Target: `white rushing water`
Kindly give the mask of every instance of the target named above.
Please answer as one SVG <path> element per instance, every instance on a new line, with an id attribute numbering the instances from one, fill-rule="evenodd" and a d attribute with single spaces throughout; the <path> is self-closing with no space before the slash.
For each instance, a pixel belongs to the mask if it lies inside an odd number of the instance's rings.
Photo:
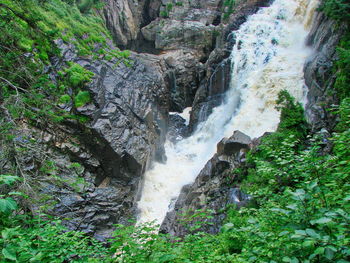
<path id="1" fill-rule="evenodd" d="M 154 163 L 152 168 L 146 172 L 141 199 L 138 204 L 140 210 L 139 223 L 153 221 L 160 224 L 164 218 L 171 204 L 178 196 L 183 186 L 193 182 L 205 164 L 215 153 L 217 143 L 224 137 L 230 137 L 235 130 L 240 130 L 253 138 L 260 136 L 265 132 L 275 130 L 279 122 L 279 114 L 275 109 L 275 102 L 279 91 L 285 89 L 302 103 L 305 98 L 306 91 L 304 86 L 303 67 L 305 60 L 311 51 L 305 47 L 304 42 L 309 29 L 314 11 L 318 4 L 318 0 L 275 0 L 270 7 L 262 8 L 257 14 L 253 15 L 235 33 L 236 44 L 231 53 L 231 85 L 223 104 L 215 108 L 207 120 L 199 124 L 193 135 L 178 142 L 175 145 L 167 141 L 165 145 L 167 160 L 166 164 Z"/>

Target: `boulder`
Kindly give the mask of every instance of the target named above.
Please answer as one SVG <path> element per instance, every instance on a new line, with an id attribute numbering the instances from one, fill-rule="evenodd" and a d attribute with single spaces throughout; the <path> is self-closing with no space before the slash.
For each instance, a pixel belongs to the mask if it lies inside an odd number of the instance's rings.
<path id="1" fill-rule="evenodd" d="M 175 143 L 188 136 L 188 127 L 186 124 L 186 120 L 177 114 L 171 114 L 169 117 L 169 126 L 168 128 L 167 139 L 173 143 Z"/>
<path id="2" fill-rule="evenodd" d="M 242 149 L 248 149 L 251 142 L 251 141 L 250 137 L 239 131 L 235 131 L 231 137 L 229 138 L 225 138 L 220 141 L 217 146 L 217 153 L 220 155 L 232 155 L 241 150 Z"/>

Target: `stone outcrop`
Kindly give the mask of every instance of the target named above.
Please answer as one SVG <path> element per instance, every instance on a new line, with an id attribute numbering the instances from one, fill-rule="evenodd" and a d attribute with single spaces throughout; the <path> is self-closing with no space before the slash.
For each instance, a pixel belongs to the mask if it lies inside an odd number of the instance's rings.
<path id="1" fill-rule="evenodd" d="M 84 174 L 80 177 L 89 182 L 89 187 L 82 192 L 78 192 L 70 187 L 59 187 L 54 183 L 47 182 L 42 188 L 42 193 L 47 194 L 51 193 L 58 201 L 51 210 L 52 213 L 70 219 L 65 223 L 72 229 L 83 230 L 101 238 L 108 236 L 112 229 L 112 225 L 116 223 L 124 223 L 135 216 L 136 201 L 140 188 L 142 175 L 146 169 L 148 162 L 155 159 L 161 161 L 164 157 L 164 144 L 168 120 L 169 104 L 169 94 L 168 85 L 164 76 L 165 66 L 164 61 L 153 55 L 131 53 L 130 60 L 131 66 L 127 66 L 116 59 L 111 60 L 83 58 L 76 55 L 74 46 L 66 44 L 59 39 L 56 43 L 62 52 L 62 57 L 52 60 L 52 79 L 56 77 L 54 73 L 61 69 L 68 62 L 75 62 L 94 73 L 91 83 L 86 87 L 92 98 L 92 102 L 77 109 L 77 113 L 89 117 L 89 121 L 85 123 L 74 121 L 66 121 L 58 128 L 46 128 L 46 138 L 45 143 L 53 145 L 58 151 L 51 157 L 61 162 L 63 167 L 68 166 L 71 159 L 83 166 Z M 69 181 L 77 180 L 77 175 L 71 174 Z M 61 153 L 69 154 L 70 158 L 64 157 Z M 70 106 L 66 105 L 66 110 L 70 110 Z"/>
<path id="2" fill-rule="evenodd" d="M 332 70 L 333 62 L 337 59 L 336 48 L 342 36 L 347 31 L 344 25 L 337 25 L 336 22 L 328 18 L 322 13 L 318 13 L 308 37 L 307 42 L 315 51 L 313 55 L 310 57 L 305 65 L 304 70 L 305 82 L 309 89 L 308 96 L 308 102 L 306 106 L 306 115 L 308 120 L 312 127 L 313 131 L 317 131 L 323 128 L 332 129 L 335 123 L 336 116 L 331 114 L 327 109 L 333 104 L 334 105 L 338 104 L 337 98 L 333 94 L 332 90 L 336 76 Z"/>
<path id="3" fill-rule="evenodd" d="M 217 146 L 217 153 L 207 163 L 201 171 L 193 184 L 184 186 L 175 204 L 174 209 L 168 212 L 161 226 L 160 231 L 168 233 L 178 236 L 183 236 L 191 231 L 190 227 L 194 226 L 197 220 L 208 223 L 201 227 L 201 230 L 211 233 L 215 233 L 219 231 L 221 224 L 225 217 L 225 210 L 227 206 L 231 204 L 239 207 L 248 203 L 250 197 L 241 192 L 239 188 L 235 187 L 233 182 L 236 178 L 232 173 L 232 169 L 238 167 L 245 159 L 245 153 L 250 148 L 251 140 L 248 136 L 236 130 L 230 138 L 224 138 Z M 208 211 L 212 218 L 203 217 L 199 217 L 189 221 L 188 218 L 199 211 Z"/>
<path id="4" fill-rule="evenodd" d="M 167 50 L 182 49 L 195 49 L 203 52 L 203 57 L 205 53 L 207 56 L 212 48 L 215 26 L 210 25 L 208 26 L 200 22 L 196 21 L 183 21 L 164 19 L 160 19 L 154 21 L 146 27 L 142 29 L 143 36 L 150 41 L 154 41 L 157 49 Z"/>
<path id="5" fill-rule="evenodd" d="M 160 59 L 164 60 L 167 67 L 166 74 L 169 82 L 170 96 L 170 111 L 182 112 L 184 108 L 192 106 L 193 100 L 201 79 L 203 79 L 205 74 L 204 69 L 204 65 L 198 59 L 199 56 L 197 51 L 193 50 L 175 50 L 173 51 L 169 51 L 159 56 Z"/>
<path id="6" fill-rule="evenodd" d="M 63 59 L 64 63 L 69 61 L 77 63 L 95 74 L 87 88 L 93 97 L 93 103 L 77 109 L 79 113 L 90 117 L 92 121 L 83 129 L 91 130 L 91 135 L 98 138 L 102 144 L 92 145 L 101 157 L 101 162 L 110 161 L 106 166 L 113 177 L 128 180 L 134 176 L 139 177 L 144 170 L 148 159 L 153 156 L 161 158 L 162 148 L 162 142 L 164 142 L 169 108 L 168 90 L 163 75 L 163 70 L 158 59 L 152 59 L 153 55 L 142 55 L 132 54 L 130 58 L 132 66 L 128 66 L 115 60 L 110 61 L 100 60 L 92 60 L 75 56 L 72 47 L 60 42 L 58 46 L 64 54 Z M 115 152 L 115 156 L 102 156 L 104 152 Z M 123 171 L 122 164 L 128 164 L 129 168 Z M 91 140 L 83 138 L 89 146 Z M 61 67 L 57 63 L 54 67 Z"/>
<path id="7" fill-rule="evenodd" d="M 158 16 L 159 10 L 161 4 L 161 0 L 144 0 L 140 1 L 126 0 L 103 0 L 105 3 L 104 8 L 100 11 L 100 15 L 104 18 L 107 27 L 112 34 L 114 42 L 121 48 L 136 48 L 140 47 L 134 44 L 136 40 L 141 40 L 139 35 L 141 27 L 149 23 Z"/>

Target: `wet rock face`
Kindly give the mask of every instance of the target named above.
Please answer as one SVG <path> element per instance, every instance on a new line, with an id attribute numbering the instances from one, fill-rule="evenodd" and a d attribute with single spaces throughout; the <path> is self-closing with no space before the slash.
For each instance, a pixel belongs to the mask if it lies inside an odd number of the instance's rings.
<path id="1" fill-rule="evenodd" d="M 170 111 L 182 112 L 184 108 L 192 106 L 194 96 L 199 85 L 200 80 L 204 78 L 204 65 L 198 59 L 198 52 L 191 50 L 177 50 L 175 51 L 169 51 L 164 54 L 160 56 L 164 61 L 167 67 L 167 78 L 169 82 L 170 96 Z"/>
<path id="2" fill-rule="evenodd" d="M 329 19 L 323 13 L 318 13 L 307 40 L 307 44 L 314 48 L 315 52 L 308 60 L 304 68 L 304 72 L 305 82 L 309 89 L 308 96 L 308 102 L 306 106 L 306 116 L 314 131 L 320 130 L 324 127 L 331 128 L 335 125 L 335 115 L 329 114 L 331 113 L 325 109 L 329 108 L 332 104 L 337 104 L 337 98 L 329 94 L 332 94 L 331 90 L 334 84 L 336 75 L 332 71 L 333 61 L 337 59 L 336 48 L 342 36 L 346 31 L 345 26 L 337 26 L 335 22 Z"/>
<path id="3" fill-rule="evenodd" d="M 132 66 L 128 67 L 121 62 L 116 68 L 115 61 L 91 60 L 78 57 L 65 57 L 66 61 L 73 61 L 94 73 L 94 78 L 87 88 L 93 96 L 93 103 L 78 109 L 79 113 L 89 116 L 93 119 L 86 128 L 90 130 L 90 134 L 98 139 L 98 144 L 89 138 L 85 138 L 82 133 L 81 137 L 86 143 L 100 158 L 102 163 L 108 162 L 105 166 L 105 170 L 109 172 L 110 176 L 127 182 L 134 177 L 139 177 L 144 170 L 147 160 L 151 157 L 157 157 L 162 151 L 162 143 L 165 139 L 165 130 L 167 122 L 167 114 L 169 110 L 169 102 L 167 86 L 163 78 L 161 66 L 159 60 L 152 60 L 152 56 L 131 55 Z M 60 47 L 65 55 L 71 47 L 61 43 Z"/>
<path id="4" fill-rule="evenodd" d="M 238 207 L 245 205 L 249 201 L 249 197 L 243 193 L 236 187 L 233 186 L 232 182 L 234 179 L 230 173 L 233 168 L 238 167 L 245 158 L 245 153 L 250 147 L 251 141 L 248 136 L 236 130 L 230 138 L 224 138 L 218 145 L 218 153 L 213 156 L 201 171 L 193 184 L 184 186 L 175 204 L 174 209 L 168 212 L 161 226 L 160 231 L 177 236 L 183 236 L 190 232 L 190 228 L 195 222 L 180 223 L 198 210 L 207 211 L 212 211 L 213 219 L 203 218 L 198 218 L 198 220 L 213 224 L 204 225 L 201 230 L 211 233 L 215 233 L 219 231 L 222 222 L 225 217 L 225 208 L 230 204 L 234 204 Z"/>
<path id="5" fill-rule="evenodd" d="M 231 64 L 229 59 L 227 59 L 218 64 L 211 76 L 209 77 L 208 81 L 204 81 L 201 85 L 196 93 L 194 101 L 192 108 L 190 120 L 190 130 L 193 131 L 198 123 L 206 120 L 208 116 L 212 113 L 213 108 L 220 105 L 223 101 L 225 93 L 229 88 L 230 82 L 230 70 Z"/>
<path id="6" fill-rule="evenodd" d="M 167 138 L 170 142 L 175 143 L 188 136 L 189 134 L 188 127 L 186 124 L 186 120 L 180 116 L 176 114 L 171 114 L 169 117 L 169 125 L 168 129 Z"/>
<path id="7" fill-rule="evenodd" d="M 217 146 L 217 154 L 222 155 L 229 155 L 227 156 L 233 155 L 238 152 L 242 149 L 246 149 L 248 145 L 252 143 L 250 137 L 239 131 L 235 131 L 233 135 L 229 138 L 225 138 L 220 141 Z"/>
<path id="8" fill-rule="evenodd" d="M 135 215 L 136 200 L 140 187 L 141 177 L 146 168 L 148 162 L 154 159 L 162 160 L 164 156 L 164 145 L 169 108 L 169 92 L 163 72 L 165 68 L 163 61 L 152 55 L 132 54 L 130 58 L 132 62 L 130 67 L 114 60 L 108 61 L 101 59 L 94 60 L 76 56 L 74 46 L 66 44 L 58 40 L 56 44 L 62 50 L 62 59 L 53 61 L 53 69 L 58 70 L 68 62 L 75 62 L 94 73 L 92 81 L 86 88 L 91 94 L 92 102 L 77 109 L 78 113 L 89 117 L 92 120 L 84 124 L 70 121 L 65 123 L 60 132 L 52 130 L 48 139 L 55 147 L 69 155 L 71 159 L 79 162 L 87 171 L 82 178 L 90 182 L 89 188 L 82 192 L 77 192 L 73 189 L 57 187 L 53 184 L 46 184 L 42 187 L 44 192 L 51 192 L 59 201 L 51 212 L 69 219 L 66 223 L 70 228 L 89 232 L 100 238 L 108 236 L 112 230 L 112 225 L 116 223 L 124 223 Z"/>

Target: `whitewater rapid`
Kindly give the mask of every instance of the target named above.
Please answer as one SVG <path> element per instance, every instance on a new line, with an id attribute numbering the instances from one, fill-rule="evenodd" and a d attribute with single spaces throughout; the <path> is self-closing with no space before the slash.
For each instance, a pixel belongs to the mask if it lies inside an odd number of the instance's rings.
<path id="1" fill-rule="evenodd" d="M 284 89 L 304 104 L 307 90 L 304 83 L 303 72 L 303 66 L 311 51 L 305 45 L 305 39 L 312 22 L 312 18 L 319 0 L 275 0 L 270 7 L 262 8 L 248 19 L 237 31 L 233 32 L 236 43 L 231 54 L 231 79 L 230 88 L 226 94 L 223 104 L 215 108 L 206 120 L 199 124 L 196 130 L 191 136 L 173 144 L 169 141 L 165 142 L 165 147 L 167 159 L 166 163 L 153 163 L 152 168 L 146 172 L 141 198 L 137 205 L 140 211 L 138 223 L 154 221 L 159 225 L 178 196 L 183 186 L 193 182 L 200 171 L 216 151 L 216 145 L 224 137 L 230 137 L 235 130 L 240 130 L 253 138 L 258 137 L 267 132 L 276 130 L 279 122 L 279 114 L 274 107 L 278 92 Z"/>

